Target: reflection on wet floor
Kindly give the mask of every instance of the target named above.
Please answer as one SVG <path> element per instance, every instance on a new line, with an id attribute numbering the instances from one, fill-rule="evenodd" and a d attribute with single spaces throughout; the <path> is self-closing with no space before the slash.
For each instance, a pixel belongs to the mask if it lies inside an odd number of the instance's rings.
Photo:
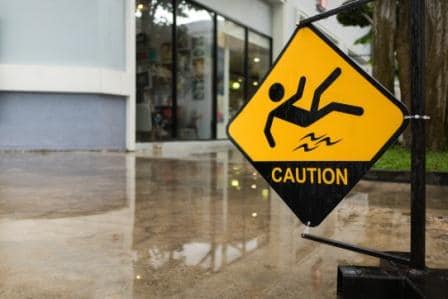
<path id="1" fill-rule="evenodd" d="M 158 298 L 162 297 L 209 298 L 257 297 L 276 298 L 335 298 L 337 264 L 376 265 L 376 259 L 310 242 L 299 238 L 304 228 L 290 211 L 245 160 L 236 151 L 222 151 L 181 157 L 157 157 L 148 154 L 92 153 L 2 153 L 0 160 L 2 171 L 0 175 L 0 298 Z M 406 251 L 409 243 L 409 186 L 404 184 L 361 182 L 318 228 L 312 229 L 312 233 L 377 249 Z M 431 267 L 448 267 L 448 217 L 447 187 L 428 186 L 428 238 L 427 260 Z"/>

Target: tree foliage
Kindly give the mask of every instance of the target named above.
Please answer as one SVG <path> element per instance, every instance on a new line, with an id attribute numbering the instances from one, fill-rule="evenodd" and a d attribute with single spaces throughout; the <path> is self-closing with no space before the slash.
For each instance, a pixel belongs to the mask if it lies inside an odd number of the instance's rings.
<path id="1" fill-rule="evenodd" d="M 372 45 L 372 67 L 374 77 L 390 90 L 394 91 L 394 81 L 397 73 L 400 84 L 401 99 L 410 108 L 411 92 L 410 86 L 411 78 L 410 72 L 411 68 L 410 24 L 410 0 L 376 0 L 373 5 L 367 5 L 359 9 L 343 13 L 338 16 L 339 23 L 348 26 L 358 26 L 365 27 L 369 25 L 369 17 L 371 20 L 373 37 L 371 41 Z M 426 114 L 431 115 L 431 120 L 427 122 L 427 146 L 433 150 L 439 150 L 447 147 L 448 135 L 448 9 L 448 0 L 425 0 L 426 10 L 426 48 L 425 79 L 425 94 Z M 405 145 L 410 145 L 410 133 L 408 129 L 404 136 Z M 368 38 L 362 37 L 363 41 L 368 42 Z"/>
<path id="2" fill-rule="evenodd" d="M 341 13 L 337 15 L 337 20 L 345 26 L 353 26 L 366 27 L 372 25 L 373 8 L 373 4 L 367 4 L 356 10 L 349 10 Z M 370 44 L 372 40 L 372 34 L 374 33 L 370 29 L 366 34 L 362 36 L 355 41 L 355 44 Z M 351 1 L 345 1 L 344 4 L 345 4 Z"/>
<path id="3" fill-rule="evenodd" d="M 342 24 L 346 26 L 357 26 L 364 27 L 372 25 L 373 5 L 371 4 L 366 4 L 359 8 L 354 10 L 348 10 L 337 15 L 337 20 Z M 343 3 L 345 4 L 352 1 L 347 1 Z"/>

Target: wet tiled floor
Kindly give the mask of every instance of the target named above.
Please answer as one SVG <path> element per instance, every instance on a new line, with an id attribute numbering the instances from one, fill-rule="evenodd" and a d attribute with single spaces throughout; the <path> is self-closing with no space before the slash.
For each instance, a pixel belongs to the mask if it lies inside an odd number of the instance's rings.
<path id="1" fill-rule="evenodd" d="M 146 154 L 96 153 L 1 153 L 0 161 L 0 298 L 269 298 L 336 298 L 336 268 L 338 264 L 376 265 L 376 259 L 314 243 L 299 238 L 304 228 L 278 197 L 242 158 L 240 154 L 233 151 L 221 151 L 207 154 L 185 155 L 181 158 Z M 405 184 L 379 183 L 362 181 L 319 227 L 310 231 L 315 234 L 378 249 L 407 251 L 409 242 L 409 186 Z M 448 267 L 448 187 L 428 186 L 427 260 L 430 267 Z"/>

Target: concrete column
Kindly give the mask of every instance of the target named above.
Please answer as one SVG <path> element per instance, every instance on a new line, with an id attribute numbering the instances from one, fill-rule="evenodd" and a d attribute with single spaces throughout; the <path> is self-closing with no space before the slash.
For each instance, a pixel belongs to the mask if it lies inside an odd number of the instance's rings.
<path id="1" fill-rule="evenodd" d="M 283 49 L 286 44 L 290 38 L 296 27 L 296 9 L 294 5 L 289 2 L 279 3 L 272 6 L 272 16 L 273 30 L 272 28 L 273 36 L 273 58 L 276 59 Z"/>

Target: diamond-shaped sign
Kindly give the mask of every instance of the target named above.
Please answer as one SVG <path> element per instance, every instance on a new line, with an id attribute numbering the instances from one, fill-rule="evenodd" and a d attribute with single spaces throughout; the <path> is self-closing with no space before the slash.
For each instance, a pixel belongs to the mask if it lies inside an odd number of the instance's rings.
<path id="1" fill-rule="evenodd" d="M 355 185 L 382 154 L 398 137 L 409 123 L 404 116 L 408 114 L 407 108 L 358 66 L 311 24 L 296 30 L 293 36 L 255 94 L 228 125 L 228 134 L 230 138 L 263 176 L 303 223 L 313 226 L 320 224 L 323 220 Z"/>

